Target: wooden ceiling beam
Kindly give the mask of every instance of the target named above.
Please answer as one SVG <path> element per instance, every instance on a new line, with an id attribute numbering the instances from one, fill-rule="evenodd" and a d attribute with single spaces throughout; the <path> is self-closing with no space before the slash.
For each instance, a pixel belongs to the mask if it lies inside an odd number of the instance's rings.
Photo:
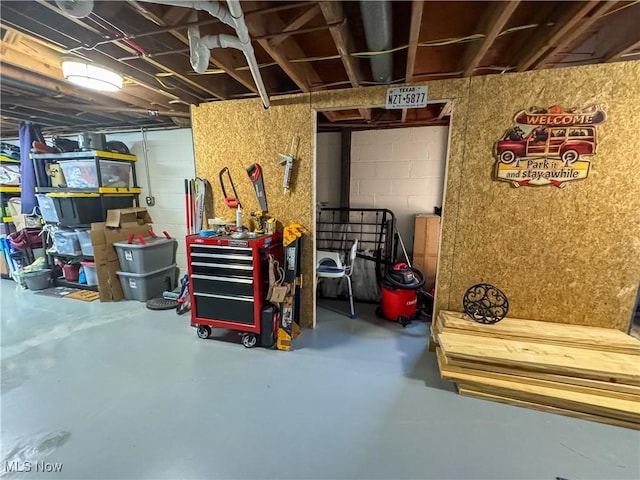
<path id="1" fill-rule="evenodd" d="M 3 55 L 0 66 L 2 70 L 2 76 L 8 80 L 23 83 L 27 90 L 30 85 L 37 89 L 49 91 L 53 94 L 62 95 L 69 98 L 87 102 L 87 104 L 82 104 L 83 108 L 94 106 L 103 106 L 115 108 L 119 111 L 124 110 L 133 104 L 146 111 L 157 109 L 145 102 L 130 103 L 126 100 L 120 98 L 121 94 L 108 94 L 93 92 L 77 88 L 65 81 L 54 78 L 41 76 L 24 70 L 9 63 L 4 62 L 9 59 L 7 55 Z M 185 112 L 175 112 L 175 116 L 179 116 Z M 123 102 L 119 104 L 114 104 L 114 101 Z"/>
<path id="2" fill-rule="evenodd" d="M 411 15 L 409 39 L 409 46 L 407 54 L 407 60 L 405 76 L 405 82 L 409 83 L 413 82 L 413 79 L 415 67 L 415 63 L 422 21 L 424 1 L 422 0 L 413 0 L 411 10 Z"/>
<path id="3" fill-rule="evenodd" d="M 149 116 L 149 110 L 141 108 L 122 107 L 95 105 L 89 105 L 70 102 L 66 102 L 58 107 L 61 110 L 84 111 L 88 113 L 100 114 L 105 112 L 122 113 L 132 113 Z M 163 110 L 154 110 L 158 115 L 165 116 L 172 116 L 184 118 L 190 118 L 190 114 L 186 112 L 178 112 Z M 30 108 L 36 108 L 42 105 L 42 103 L 38 101 L 20 100 L 22 101 L 15 101 L 15 105 Z"/>
<path id="4" fill-rule="evenodd" d="M 182 22 L 186 18 L 190 11 L 190 10 L 184 7 L 175 6 L 171 6 L 163 15 L 161 19 L 165 26 L 172 25 L 176 25 Z"/>
<path id="5" fill-rule="evenodd" d="M 131 120 L 116 117 L 102 113 L 87 112 L 82 116 L 70 114 L 68 116 L 64 111 L 57 109 L 57 105 L 50 105 L 54 109 L 44 108 L 42 104 L 38 102 L 29 102 L 28 104 L 22 101 L 18 103 L 6 102 L 3 98 L 3 111 L 29 113 L 24 111 L 25 110 L 38 112 L 38 114 L 43 113 L 47 114 L 47 120 L 56 122 L 56 126 L 62 127 L 75 126 L 83 126 L 87 127 L 98 126 L 108 123 L 127 121 Z M 12 107 L 7 107 L 7 105 L 12 105 Z"/>
<path id="6" fill-rule="evenodd" d="M 125 76 L 132 79 L 137 83 L 146 87 L 157 94 L 167 97 L 167 102 L 171 100 L 182 100 L 187 103 L 198 103 L 202 99 L 186 92 L 180 90 L 179 96 L 175 93 L 163 90 L 158 83 L 155 76 L 122 63 L 102 52 L 91 50 L 90 59 L 96 63 L 105 67 L 121 73 Z M 30 36 L 14 26 L 3 23 L 2 28 L 19 34 L 21 41 L 15 44 L 14 49 L 19 51 L 26 62 L 28 57 L 35 57 L 45 66 L 49 77 L 53 70 L 61 73 L 53 75 L 53 78 L 61 79 L 62 75 L 60 67 L 61 61 L 65 54 L 60 52 L 60 47 L 54 46 Z M 137 103 L 141 107 L 140 99 L 125 99 L 127 93 L 119 92 L 114 98 L 119 99 L 118 95 L 122 96 L 122 101 L 130 101 L 130 103 Z M 128 52 L 134 52 L 130 48 Z M 45 74 L 38 69 L 39 73 Z M 146 76 L 147 81 L 143 80 Z"/>
<path id="7" fill-rule="evenodd" d="M 452 112 L 453 107 L 453 103 L 449 100 L 443 107 L 436 119 L 439 121 L 444 119 L 446 117 L 450 116 Z"/>
<path id="8" fill-rule="evenodd" d="M 520 2 L 516 1 L 510 1 L 490 2 L 489 6 L 486 13 L 480 21 L 478 31 L 485 34 L 483 42 L 470 42 L 466 50 L 463 58 L 460 64 L 460 70 L 464 70 L 463 77 L 469 77 L 473 75 L 475 69 L 484 57 L 510 18 L 517 8 Z"/>
<path id="9" fill-rule="evenodd" d="M 355 45 L 355 41 L 345 21 L 345 16 L 342 4 L 340 2 L 324 1 L 320 1 L 319 6 L 327 24 L 333 25 L 329 29 L 351 85 L 354 89 L 360 87 L 362 79 L 362 73 L 360 67 L 359 60 L 350 54 L 356 51 Z M 371 120 L 371 109 L 365 108 L 359 108 L 358 110 L 361 117 L 368 121 Z"/>
<path id="10" fill-rule="evenodd" d="M 188 70 L 191 65 L 187 62 L 183 64 L 164 55 L 161 60 L 151 57 L 139 54 L 139 52 L 132 48 L 124 41 L 117 41 L 112 44 L 119 47 L 130 54 L 138 55 L 140 59 L 151 65 L 161 71 L 170 73 L 176 78 L 198 91 L 198 90 L 218 99 L 225 99 L 229 98 L 229 92 L 220 86 L 214 84 L 215 82 L 201 80 L 196 77 L 187 76 L 184 72 Z M 101 48 L 94 50 L 85 50 L 86 55 L 90 57 L 96 52 L 101 52 Z M 199 103 L 205 99 L 200 97 L 199 101 L 195 101 L 191 100 L 190 103 Z M 122 62 L 118 64 L 131 66 L 130 64 Z M 136 80 L 136 74 L 130 76 Z M 110 67 L 117 71 L 117 67 Z M 99 15 L 94 12 L 93 15 Z"/>
<path id="11" fill-rule="evenodd" d="M 52 127 L 58 127 L 61 126 L 54 121 L 45 116 L 39 115 L 34 115 L 28 114 L 24 112 L 20 112 L 13 110 L 7 110 L 3 109 L 2 114 L 4 118 L 11 119 L 19 121 L 24 121 L 31 122 L 39 124 L 43 126 Z"/>
<path id="12" fill-rule="evenodd" d="M 409 46 L 407 54 L 407 61 L 405 75 L 405 83 L 412 83 L 415 69 L 415 61 L 417 53 L 417 50 L 422 22 L 424 1 L 422 0 L 412 0 L 409 40 Z M 402 109 L 401 122 L 405 124 L 407 117 L 408 109 Z"/>
<path id="13" fill-rule="evenodd" d="M 61 66 L 62 56 L 56 52 L 35 41 L 30 37 L 13 30 L 9 30 L 0 44 L 0 50 L 3 56 L 3 61 L 21 68 L 28 69 L 34 72 L 54 79 L 63 81 Z M 125 85 L 124 91 L 113 93 L 106 93 L 102 96 L 143 107 L 156 105 L 163 108 L 172 108 L 171 100 L 176 98 L 161 94 L 146 87 L 143 97 L 133 86 Z M 186 108 L 181 105 L 181 109 Z"/>
<path id="14" fill-rule="evenodd" d="M 288 60 L 290 58 L 303 58 L 305 54 L 296 41 L 291 36 L 286 41 L 276 46 L 273 45 L 271 40 L 264 38 L 257 40 L 258 44 L 262 47 L 298 87 L 303 93 L 310 93 L 310 84 L 323 84 L 322 80 L 312 65 L 308 63 L 293 63 Z M 254 15 L 244 17 L 252 37 L 258 37 L 272 33 L 268 28 L 276 31 L 281 32 L 284 27 L 282 20 L 277 16 L 271 16 L 268 20 L 263 16 L 259 17 Z M 329 112 L 324 112 L 331 121 L 337 117 Z"/>
<path id="15" fill-rule="evenodd" d="M 289 23 L 285 25 L 282 31 L 282 34 L 271 38 L 271 44 L 275 47 L 291 36 L 290 33 L 301 28 L 317 16 L 320 12 L 320 6 L 317 4 L 311 7 L 292 19 Z"/>
<path id="16" fill-rule="evenodd" d="M 604 57 L 604 62 L 612 62 L 616 61 L 621 60 L 623 56 L 636 50 L 640 48 L 640 40 L 635 40 L 628 44 L 618 48 L 606 54 L 605 59 Z"/>
<path id="17" fill-rule="evenodd" d="M 82 48 L 87 45 L 93 45 L 104 40 L 104 36 L 93 33 L 93 28 L 83 22 L 79 24 L 72 23 L 67 16 L 63 14 L 61 10 L 56 8 L 54 11 L 67 23 L 57 31 L 52 25 L 61 23 L 43 17 L 50 13 L 39 4 L 33 3 L 42 9 L 37 12 L 20 10 L 15 7 L 3 7 L 2 13 L 3 27 L 6 25 L 28 36 L 34 31 L 46 41 L 48 35 L 56 38 L 58 52 L 61 48 Z M 125 44 L 119 43 L 106 44 L 94 49 L 85 49 L 83 55 L 77 53 L 73 55 L 87 58 L 96 63 L 150 87 L 160 87 L 155 76 L 158 68 L 151 66 L 146 69 L 132 66 L 118 61 L 119 54 L 113 52 L 123 50 L 129 54 L 139 54 L 134 49 Z M 183 87 L 178 81 L 170 94 L 189 103 L 200 103 L 208 93 L 200 88 L 197 89 L 201 94 L 191 92 Z M 91 18 L 100 22 L 100 17 L 94 11 Z"/>
<path id="18" fill-rule="evenodd" d="M 573 30 L 588 13 L 595 7 L 598 2 L 572 2 L 561 16 L 555 20 L 555 25 L 543 35 L 537 43 L 531 43 L 528 48 L 517 56 L 520 60 L 517 67 L 517 72 L 523 72 L 533 67 L 548 50 L 558 44 L 565 37 L 571 34 Z M 543 24 L 537 30 L 544 31 L 550 28 Z"/>
<path id="19" fill-rule="evenodd" d="M 234 52 L 226 49 L 215 49 L 210 52 L 210 60 L 214 65 L 222 70 L 228 75 L 246 88 L 257 95 L 258 91 L 250 72 L 236 69 L 241 65 L 240 61 L 235 57 L 239 56 Z M 152 10 L 153 6 L 149 4 L 141 5 L 137 1 L 129 0 L 129 3 L 143 16 L 157 25 L 163 27 L 175 26 L 182 22 L 191 10 L 184 7 L 171 7 L 166 13 L 162 15 Z M 189 45 L 188 37 L 176 29 L 168 32 L 173 36 L 187 46 Z M 173 9 L 182 11 L 183 15 L 176 11 L 172 13 Z M 263 75 L 263 82 L 267 81 Z"/>
<path id="20" fill-rule="evenodd" d="M 60 92 L 63 88 L 68 94 L 86 101 L 98 101 L 103 104 L 109 103 L 110 99 L 146 108 L 154 105 L 146 99 L 155 98 L 159 107 L 171 108 L 170 97 L 149 92 L 143 99 L 126 93 L 127 85 L 123 91 L 112 93 L 91 93 L 84 89 L 74 88 L 64 80 L 60 65 L 62 57 L 58 54 L 35 42 L 31 42 L 29 38 L 18 33 L 12 38 L 13 44 L 1 40 L 0 47 L 2 54 L 2 61 L 7 64 L 39 74 L 49 78 L 63 82 L 71 88 L 66 88 L 56 85 L 54 91 Z"/>
<path id="21" fill-rule="evenodd" d="M 562 53 L 565 47 L 569 46 L 588 31 L 601 17 L 605 13 L 618 4 L 618 2 L 614 0 L 596 3 L 594 1 L 595 7 L 589 16 L 584 16 L 573 26 L 572 30 L 558 40 L 552 48 L 541 56 L 534 68 L 539 70 L 552 61 L 554 57 Z"/>

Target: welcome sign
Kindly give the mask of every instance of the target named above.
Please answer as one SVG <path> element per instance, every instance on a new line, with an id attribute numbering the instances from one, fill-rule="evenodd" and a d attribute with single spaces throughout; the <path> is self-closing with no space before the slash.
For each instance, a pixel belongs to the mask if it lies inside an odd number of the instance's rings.
<path id="1" fill-rule="evenodd" d="M 551 185 L 563 188 L 568 182 L 587 179 L 592 157 L 596 153 L 597 141 L 597 126 L 606 120 L 606 114 L 597 106 L 593 105 L 582 109 L 564 109 L 558 105 L 549 108 L 531 107 L 516 114 L 514 118 L 514 124 L 495 145 L 496 164 L 495 175 L 498 180 L 510 182 L 515 187 L 526 185 L 534 186 Z"/>

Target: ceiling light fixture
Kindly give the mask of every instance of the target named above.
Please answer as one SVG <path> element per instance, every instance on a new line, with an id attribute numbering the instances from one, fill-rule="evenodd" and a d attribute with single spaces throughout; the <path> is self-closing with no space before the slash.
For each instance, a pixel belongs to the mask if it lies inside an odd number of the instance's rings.
<path id="1" fill-rule="evenodd" d="M 64 60 L 62 63 L 62 70 L 65 79 L 77 85 L 99 91 L 116 92 L 122 90 L 123 81 L 123 77 L 118 74 L 99 66 L 78 60 Z"/>

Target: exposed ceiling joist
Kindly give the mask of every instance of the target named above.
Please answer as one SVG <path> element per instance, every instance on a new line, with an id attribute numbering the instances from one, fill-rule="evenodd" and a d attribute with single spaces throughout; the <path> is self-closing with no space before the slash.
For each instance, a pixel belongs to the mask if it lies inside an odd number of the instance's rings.
<path id="1" fill-rule="evenodd" d="M 322 80 L 311 64 L 305 63 L 291 63 L 288 58 L 303 58 L 304 52 L 293 38 L 289 37 L 286 41 L 277 46 L 273 45 L 271 40 L 265 38 L 257 40 L 260 45 L 273 59 L 278 65 L 300 89 L 304 93 L 310 92 L 310 83 L 322 83 Z M 266 25 L 253 16 L 247 16 L 245 19 L 252 36 L 260 36 L 270 34 Z M 269 28 L 278 31 L 282 31 L 283 27 L 283 22 L 278 18 L 273 17 L 273 20 L 269 24 Z M 334 117 L 330 112 L 328 117 L 331 121 Z"/>
<path id="2" fill-rule="evenodd" d="M 81 104 L 70 102 L 66 102 L 61 108 L 61 110 L 69 109 L 70 110 L 84 110 L 90 113 L 116 112 L 125 113 L 134 113 L 149 116 L 149 110 L 139 108 L 92 105 Z M 156 115 L 171 116 L 183 118 L 190 118 L 190 114 L 185 112 L 178 112 L 163 110 L 153 110 L 151 114 Z M 20 102 L 15 103 L 26 107 L 38 107 L 38 101 L 20 100 Z"/>
<path id="3" fill-rule="evenodd" d="M 335 26 L 330 27 L 330 32 L 352 87 L 359 88 L 362 80 L 362 74 L 358 60 L 350 54 L 356 51 L 355 42 L 346 23 L 342 4 L 339 2 L 321 1 L 319 6 L 327 24 L 332 24 Z M 359 108 L 358 110 L 362 118 L 369 120 L 371 119 L 371 110 L 367 108 Z"/>
<path id="4" fill-rule="evenodd" d="M 448 101 L 443 107 L 440 113 L 437 117 L 438 121 L 442 120 L 447 117 L 451 115 L 453 108 L 453 103 L 452 101 Z"/>
<path id="5" fill-rule="evenodd" d="M 530 45 L 525 53 L 517 55 L 521 59 L 517 67 L 517 72 L 522 72 L 528 70 L 537 63 L 542 56 L 560 42 L 573 31 L 580 22 L 594 7 L 598 2 L 588 2 L 574 2 L 557 20 L 554 27 L 541 37 L 539 41 Z M 549 27 L 541 26 L 539 30 Z"/>
<path id="6" fill-rule="evenodd" d="M 64 80 L 60 66 L 62 56 L 25 36 L 15 31 L 10 31 L 14 34 L 10 36 L 11 43 L 5 40 L 0 41 L 0 49 L 3 53 L 2 62 L 22 69 L 26 69 L 38 74 L 64 83 L 57 85 L 54 91 L 67 91 L 66 95 L 89 101 L 98 101 L 103 104 L 108 104 L 114 99 L 129 104 L 135 105 L 142 108 L 150 108 L 154 106 L 146 100 L 123 92 L 111 93 L 99 93 L 73 87 Z M 153 95 L 158 101 L 158 106 L 170 109 L 170 99 L 164 95 Z M 11 70 L 6 74 L 11 77 Z M 30 83 L 27 75 L 26 84 Z M 98 100 L 102 97 L 102 101 Z"/>
<path id="7" fill-rule="evenodd" d="M 85 45 L 94 45 L 105 38 L 95 35 L 90 28 L 85 28 L 75 24 L 68 25 L 64 33 L 53 28 L 54 22 L 46 24 L 39 19 L 26 17 L 26 13 L 7 8 L 3 2 L 2 16 L 3 28 L 10 28 L 27 35 L 34 30 L 41 32 L 42 43 L 46 43 L 47 35 L 54 35 L 57 41 L 66 41 L 68 49 L 73 42 L 74 47 L 81 47 Z M 157 67 L 142 68 L 142 65 L 135 67 L 118 61 L 117 57 L 106 52 L 119 51 L 123 50 L 129 54 L 139 54 L 134 49 L 122 44 L 118 45 L 104 45 L 95 49 L 86 50 L 84 57 L 96 63 L 119 73 L 151 88 L 162 91 L 155 75 L 158 71 Z M 172 92 L 173 97 L 189 103 L 198 103 L 203 100 L 203 96 L 194 94 L 176 85 Z M 56 50 L 65 52 L 58 42 Z M 67 17 L 60 13 L 66 20 Z M 159 71 L 166 71 L 164 68 Z"/>
<path id="8" fill-rule="evenodd" d="M 464 69 L 464 77 L 472 76 L 476 68 L 490 48 L 518 6 L 520 2 L 516 1 L 510 1 L 492 2 L 490 7 L 480 22 L 478 31 L 484 33 L 484 37 L 482 42 L 471 42 L 467 48 L 464 56 L 460 64 L 460 69 Z"/>
<path id="9" fill-rule="evenodd" d="M 596 6 L 588 17 L 583 17 L 575 24 L 573 29 L 565 36 L 558 40 L 556 44 L 550 50 L 540 57 L 539 62 L 535 65 L 535 69 L 541 69 L 554 59 L 554 57 L 562 53 L 564 48 L 570 45 L 588 31 L 600 18 L 604 14 L 618 4 L 618 1 L 610 1 L 600 2 L 599 5 L 593 2 Z"/>
<path id="10" fill-rule="evenodd" d="M 413 0 L 411 8 L 411 17 L 409 39 L 409 45 L 407 55 L 407 61 L 405 75 L 405 82 L 409 83 L 413 82 L 414 70 L 419 38 L 422 22 L 424 4 L 423 0 Z M 407 109 L 403 109 L 402 112 L 401 122 L 405 124 L 407 117 Z"/>
<path id="11" fill-rule="evenodd" d="M 636 40 L 631 43 L 621 47 L 608 53 L 605 58 L 603 62 L 613 62 L 622 59 L 623 56 L 636 50 L 640 49 L 640 40 Z"/>
<path id="12" fill-rule="evenodd" d="M 282 34 L 271 38 L 271 44 L 275 47 L 292 35 L 289 33 L 300 29 L 316 17 L 320 12 L 320 7 L 316 4 L 303 12 L 291 20 L 283 29 Z"/>
<path id="13" fill-rule="evenodd" d="M 257 88 L 250 73 L 247 71 L 236 70 L 238 63 L 233 52 L 226 49 L 215 49 L 210 52 L 210 61 L 227 74 L 253 93 L 258 94 Z M 177 26 L 189 14 L 190 9 L 183 7 L 172 7 L 162 16 L 152 11 L 153 5 L 145 3 L 141 5 L 139 1 L 129 0 L 129 2 L 142 16 L 159 26 L 166 27 Z M 189 45 L 188 37 L 175 28 L 168 32 L 185 45 Z"/>

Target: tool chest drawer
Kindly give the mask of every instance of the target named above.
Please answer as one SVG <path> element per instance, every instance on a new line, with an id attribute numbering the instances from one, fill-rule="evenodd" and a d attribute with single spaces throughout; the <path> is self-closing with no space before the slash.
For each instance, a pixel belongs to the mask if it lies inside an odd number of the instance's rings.
<path id="1" fill-rule="evenodd" d="M 207 263 L 222 265 L 237 265 L 251 268 L 253 264 L 253 258 L 249 256 L 230 254 L 220 254 L 196 252 L 190 252 L 190 262 Z"/>
<path id="2" fill-rule="evenodd" d="M 251 261 L 253 253 L 251 248 L 245 247 L 219 246 L 209 245 L 190 245 L 190 252 L 192 257 L 199 257 L 203 256 L 206 258 L 214 258 L 218 260 L 225 259 L 243 261 Z"/>
<path id="3" fill-rule="evenodd" d="M 220 235 L 212 237 L 202 237 L 198 235 L 190 235 L 186 237 L 190 293 L 192 300 L 191 325 L 195 327 L 223 328 L 261 335 L 262 327 L 262 311 L 268 286 L 268 255 L 272 253 L 278 261 L 282 262 L 281 244 L 278 234 L 263 234 L 244 239 L 237 239 L 227 235 Z"/>
<path id="4" fill-rule="evenodd" d="M 192 274 L 194 292 L 199 293 L 216 294 L 227 295 L 232 297 L 239 296 L 249 297 L 253 298 L 254 292 L 253 278 L 229 277 Z"/>
<path id="5" fill-rule="evenodd" d="M 232 277 L 253 278 L 253 266 L 246 265 L 222 264 L 192 261 L 191 264 L 193 274 L 202 275 Z"/>
<path id="6" fill-rule="evenodd" d="M 254 305 L 253 298 L 233 297 L 216 294 L 198 293 L 197 291 L 194 295 L 195 307 L 194 311 L 196 316 L 201 318 L 228 321 L 250 325 L 254 323 Z"/>

